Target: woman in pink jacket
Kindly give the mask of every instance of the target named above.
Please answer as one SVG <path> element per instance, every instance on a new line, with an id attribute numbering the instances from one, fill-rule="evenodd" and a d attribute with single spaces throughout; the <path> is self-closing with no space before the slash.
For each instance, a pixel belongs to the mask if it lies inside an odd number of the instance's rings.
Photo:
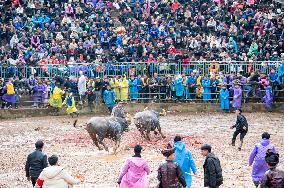
<path id="1" fill-rule="evenodd" d="M 142 148 L 139 144 L 134 147 L 134 151 L 135 155 L 126 161 L 119 178 L 118 181 L 119 186 L 120 184 L 120 188 L 148 188 L 149 186 L 149 182 L 147 176 L 148 174 L 149 176 L 150 170 L 147 161 L 141 158 L 141 152 Z"/>

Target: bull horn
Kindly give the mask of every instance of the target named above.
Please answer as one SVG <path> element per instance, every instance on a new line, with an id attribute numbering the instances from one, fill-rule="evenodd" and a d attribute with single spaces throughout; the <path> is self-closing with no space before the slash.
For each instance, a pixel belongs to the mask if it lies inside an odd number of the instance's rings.
<path id="1" fill-rule="evenodd" d="M 159 113 L 161 117 L 162 116 L 166 116 L 166 112 L 165 109 L 162 109 L 162 112 Z"/>
<path id="2" fill-rule="evenodd" d="M 148 110 L 148 107 L 144 108 L 143 112 L 144 111 Z"/>

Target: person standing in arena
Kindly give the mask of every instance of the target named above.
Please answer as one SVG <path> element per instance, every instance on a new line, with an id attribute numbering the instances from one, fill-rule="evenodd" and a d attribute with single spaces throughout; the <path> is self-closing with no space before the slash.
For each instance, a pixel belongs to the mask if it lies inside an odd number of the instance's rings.
<path id="1" fill-rule="evenodd" d="M 141 155 L 142 148 L 139 144 L 134 147 L 134 156 L 128 159 L 127 159 L 121 172 L 117 183 L 118 183 L 120 188 L 148 188 L 149 186 L 149 181 L 147 175 L 151 174 L 150 173 L 150 170 L 147 161 L 142 158 Z"/>
<path id="2" fill-rule="evenodd" d="M 235 146 L 236 137 L 240 134 L 240 144 L 238 148 L 240 151 L 241 149 L 243 144 L 243 140 L 248 131 L 248 124 L 246 119 L 244 115 L 242 115 L 242 111 L 241 109 L 237 109 L 235 112 L 237 115 L 237 119 L 236 124 L 231 127 L 231 129 L 236 128 L 235 132 L 233 134 L 232 142 L 232 146 Z"/>
<path id="3" fill-rule="evenodd" d="M 267 165 L 265 161 L 265 158 L 267 151 L 272 151 L 270 152 L 276 153 L 276 149 L 274 145 L 270 143 L 270 134 L 266 132 L 265 131 L 262 135 L 262 139 L 261 142 L 256 144 L 253 149 L 250 155 L 249 160 L 249 165 L 250 167 L 253 163 L 252 176 L 252 178 L 254 183 L 256 187 L 258 187 L 262 180 L 265 174 L 265 173 L 268 169 Z"/>
<path id="4" fill-rule="evenodd" d="M 52 156 L 48 158 L 48 161 L 50 166 L 44 169 L 43 169 L 38 178 L 34 187 L 35 188 L 39 188 L 43 187 L 47 188 L 68 188 L 73 187 L 73 185 L 79 184 L 82 180 L 81 181 L 78 179 L 73 178 L 62 166 L 58 165 L 58 158 L 56 155 L 52 155 Z"/>
<path id="5" fill-rule="evenodd" d="M 174 162 L 175 158 L 175 148 L 174 148 L 169 144 L 167 148 L 162 151 L 162 154 L 166 157 L 166 161 L 158 167 L 158 175 L 157 177 L 159 181 L 159 185 L 158 188 L 176 188 L 187 187 L 187 185 L 183 175 L 181 169 L 178 164 L 177 164 Z"/>
<path id="6" fill-rule="evenodd" d="M 63 105 L 67 105 L 66 113 L 71 115 L 71 117 L 73 117 L 75 113 L 76 116 L 77 114 L 77 118 L 79 114 L 76 107 L 74 98 L 72 93 L 70 89 L 69 91 L 68 89 L 66 97 L 63 103 L 61 104 Z"/>
<path id="7" fill-rule="evenodd" d="M 215 188 L 219 188 L 219 186 L 223 184 L 223 180 L 222 169 L 220 164 L 220 160 L 211 152 L 211 146 L 207 144 L 203 144 L 201 148 L 201 153 L 205 158 L 203 166 L 204 170 L 204 187 Z"/>
<path id="8" fill-rule="evenodd" d="M 191 153 L 186 147 L 185 143 L 183 142 L 181 137 L 180 136 L 176 136 L 174 139 L 175 154 L 176 158 L 175 159 L 176 163 L 180 166 L 181 170 L 186 182 L 187 186 L 187 188 L 190 188 L 192 183 L 192 173 L 195 174 L 197 173 L 197 168 L 195 162 Z"/>
<path id="9" fill-rule="evenodd" d="M 265 160 L 269 169 L 265 174 L 265 175 L 260 186 L 260 188 L 283 188 L 284 182 L 284 170 L 277 168 L 277 166 L 279 162 L 279 155 L 278 153 L 268 152 L 265 158 Z"/>
<path id="10" fill-rule="evenodd" d="M 28 181 L 31 181 L 33 186 L 35 186 L 37 178 L 38 178 L 43 169 L 47 167 L 48 166 L 47 161 L 47 156 L 42 152 L 44 144 L 43 141 L 39 140 L 35 143 L 36 150 L 30 154 L 28 155 L 25 167 L 26 175 Z"/>

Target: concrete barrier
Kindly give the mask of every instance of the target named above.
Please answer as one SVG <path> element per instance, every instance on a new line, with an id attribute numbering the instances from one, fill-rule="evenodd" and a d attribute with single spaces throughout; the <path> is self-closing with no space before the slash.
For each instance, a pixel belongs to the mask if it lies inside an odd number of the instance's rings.
<path id="1" fill-rule="evenodd" d="M 161 112 L 163 108 L 170 113 L 181 113 L 204 112 L 220 112 L 219 104 L 209 103 L 128 103 L 125 107 L 126 112 L 133 114 L 139 111 L 143 111 L 147 107 Z M 0 119 L 13 119 L 17 118 L 36 117 L 47 116 L 54 115 L 53 110 L 49 108 L 47 109 L 19 108 L 21 109 L 14 109 L 0 110 Z M 94 112 L 90 113 L 88 107 L 85 107 L 81 109 L 78 107 L 80 114 L 84 114 L 103 115 L 108 115 L 109 113 L 105 105 L 101 104 L 94 107 Z M 247 113 L 252 112 L 266 112 L 265 105 L 261 103 L 247 103 L 243 105 L 243 111 Z M 284 103 L 274 103 L 273 106 L 273 112 L 284 113 Z M 66 115 L 65 110 L 66 109 L 62 109 L 59 113 L 59 115 Z"/>

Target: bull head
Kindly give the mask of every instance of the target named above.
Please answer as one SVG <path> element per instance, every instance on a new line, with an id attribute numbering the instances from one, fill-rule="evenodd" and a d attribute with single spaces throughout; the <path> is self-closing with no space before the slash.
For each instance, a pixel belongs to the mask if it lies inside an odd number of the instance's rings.
<path id="1" fill-rule="evenodd" d="M 167 114 L 165 109 L 162 109 L 162 112 L 159 113 L 161 117 L 162 116 L 166 116 L 166 114 Z"/>

